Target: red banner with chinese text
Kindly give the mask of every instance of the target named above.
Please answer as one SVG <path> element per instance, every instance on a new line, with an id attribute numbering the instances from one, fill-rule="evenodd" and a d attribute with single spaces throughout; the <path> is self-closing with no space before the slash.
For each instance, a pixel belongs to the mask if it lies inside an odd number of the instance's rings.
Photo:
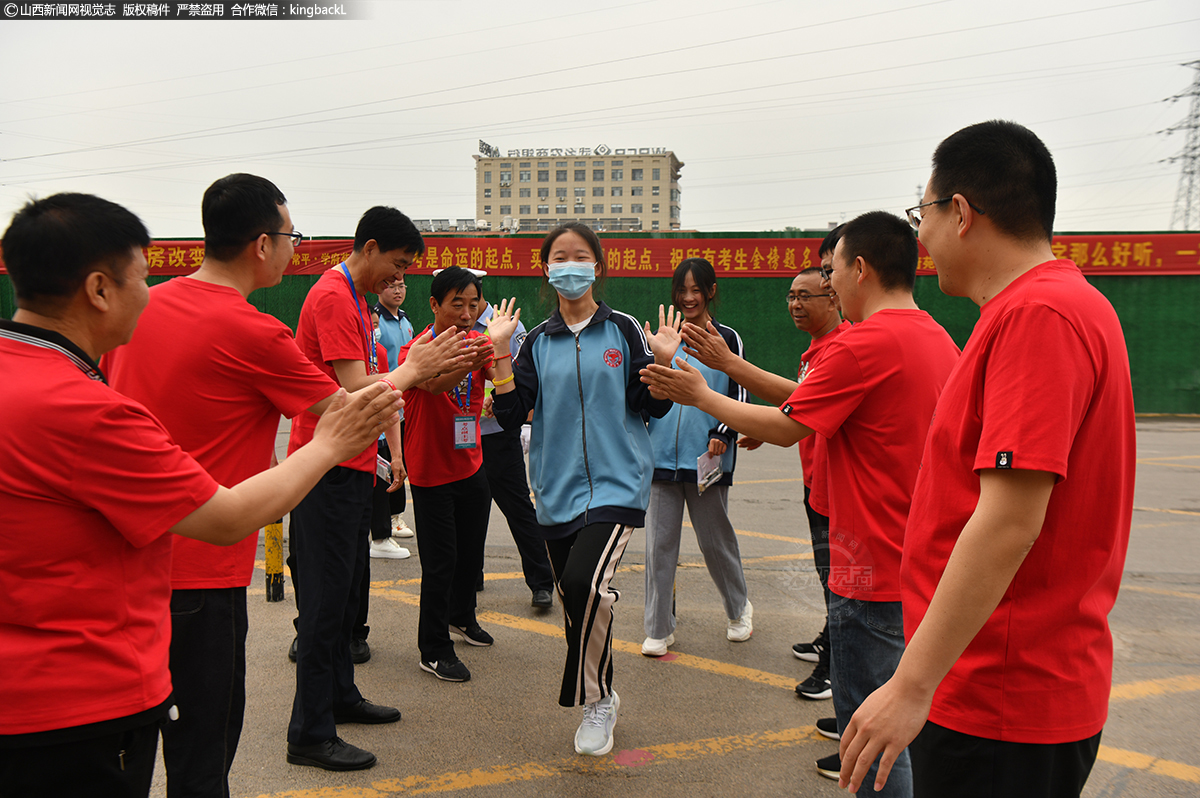
<path id="1" fill-rule="evenodd" d="M 702 257 L 713 263 L 720 277 L 789 276 L 818 263 L 819 238 L 683 238 L 663 239 L 606 237 L 602 239 L 611 276 L 670 277 L 675 267 L 686 257 Z M 1074 260 L 1086 275 L 1200 274 L 1200 234 L 1150 234 L 1114 233 L 1055 236 L 1052 247 L 1057 256 Z M 427 251 L 411 270 L 415 274 L 427 274 L 434 269 L 455 266 L 482 269 L 497 275 L 538 276 L 540 238 L 425 236 Z M 197 269 L 205 256 L 202 240 L 156 240 L 145 251 L 151 275 L 188 275 Z M 295 251 L 287 274 L 317 274 L 343 261 L 353 248 L 351 239 L 306 240 Z M 931 257 L 921 247 L 918 274 L 935 274 Z"/>

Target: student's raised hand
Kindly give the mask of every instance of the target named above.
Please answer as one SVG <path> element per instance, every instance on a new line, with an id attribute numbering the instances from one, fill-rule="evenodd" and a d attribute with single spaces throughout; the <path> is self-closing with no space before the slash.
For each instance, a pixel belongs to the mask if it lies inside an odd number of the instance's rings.
<path id="1" fill-rule="evenodd" d="M 388 427 L 399 422 L 398 410 L 404 405 L 400 393 L 391 391 L 385 383 L 379 382 L 348 395 L 343 388 L 335 393 L 314 429 L 313 441 L 331 447 L 337 456 L 335 462 L 342 462 L 361 454 Z"/>
<path id="2" fill-rule="evenodd" d="M 500 305 L 494 307 L 494 312 L 488 323 L 488 335 L 494 343 L 498 355 L 512 354 L 508 351 L 510 341 L 517 328 L 520 316 L 520 309 L 515 307 L 515 296 L 509 299 L 501 301 Z"/>
<path id="3" fill-rule="evenodd" d="M 724 371 L 729 358 L 735 357 L 724 338 L 718 333 L 713 323 L 710 320 L 704 329 L 689 322 L 682 325 L 681 334 L 685 347 L 684 351 L 690 356 L 695 358 L 705 365 L 716 370 Z"/>
<path id="4" fill-rule="evenodd" d="M 678 350 L 681 340 L 679 331 L 683 318 L 682 313 L 677 314 L 673 305 L 664 310 L 664 305 L 659 305 L 659 325 L 657 331 L 652 333 L 649 320 L 644 324 L 644 333 L 655 359 L 655 363 L 669 366 L 671 359 Z"/>
<path id="5" fill-rule="evenodd" d="M 417 338 L 409 349 L 403 367 L 407 366 L 410 371 L 404 385 L 397 383 L 397 387 L 403 390 L 425 381 L 439 374 L 454 371 L 463 368 L 465 357 L 463 343 L 464 333 L 452 326 L 434 338 L 430 328 Z"/>
<path id="6" fill-rule="evenodd" d="M 681 404 L 696 405 L 705 391 L 709 390 L 703 375 L 695 368 L 678 357 L 675 361 L 677 368 L 672 368 L 655 363 L 639 371 L 641 381 L 649 386 L 652 395 L 658 398 L 665 398 Z"/>

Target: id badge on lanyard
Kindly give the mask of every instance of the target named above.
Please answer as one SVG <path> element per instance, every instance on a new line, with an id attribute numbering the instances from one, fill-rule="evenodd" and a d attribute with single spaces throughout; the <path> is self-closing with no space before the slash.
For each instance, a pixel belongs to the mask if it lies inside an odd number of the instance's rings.
<path id="1" fill-rule="evenodd" d="M 468 413 L 470 407 L 473 373 L 468 373 L 466 383 L 466 393 L 465 398 L 460 391 L 460 385 L 454 388 L 455 403 L 462 412 L 454 417 L 453 431 L 454 449 L 475 449 L 477 444 L 478 420 L 474 415 Z"/>

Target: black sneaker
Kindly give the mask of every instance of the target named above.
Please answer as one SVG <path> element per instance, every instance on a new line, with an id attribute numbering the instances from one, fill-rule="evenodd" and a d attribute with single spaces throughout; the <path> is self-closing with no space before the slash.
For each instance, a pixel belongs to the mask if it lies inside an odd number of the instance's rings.
<path id="1" fill-rule="evenodd" d="M 822 718 L 817 720 L 815 725 L 818 733 L 827 738 L 834 740 L 840 740 L 841 736 L 838 730 L 836 718 Z"/>
<path id="2" fill-rule="evenodd" d="M 298 636 L 296 636 L 290 644 L 287 655 L 289 660 L 294 663 L 297 662 L 297 652 Z"/>
<path id="3" fill-rule="evenodd" d="M 792 650 L 795 657 L 803 661 L 817 663 L 823 660 L 828 662 L 828 628 L 827 623 L 818 636 L 810 643 L 798 643 L 793 645 Z"/>
<path id="4" fill-rule="evenodd" d="M 838 780 L 840 776 L 841 762 L 839 753 L 835 753 L 831 755 L 818 760 L 816 763 L 817 770 L 820 775 L 833 780 Z"/>
<path id="5" fill-rule="evenodd" d="M 368 642 L 362 638 L 353 638 L 350 644 L 350 651 L 353 664 L 362 664 L 370 660 L 371 656 L 371 651 Z"/>
<path id="6" fill-rule="evenodd" d="M 429 661 L 422 660 L 418 665 L 421 669 L 436 676 L 440 680 L 455 682 L 465 682 L 470 680 L 470 673 L 466 666 L 458 659 L 453 657 L 448 659 Z"/>
<path id="7" fill-rule="evenodd" d="M 471 624 L 462 626 L 449 625 L 449 630 L 463 637 L 470 645 L 483 647 L 490 646 L 494 643 L 494 638 L 480 627 L 478 623 L 473 621 Z"/>
<path id="8" fill-rule="evenodd" d="M 798 695 L 809 700 L 817 700 L 830 699 L 832 695 L 831 682 L 829 678 L 828 667 L 819 663 L 810 677 L 796 686 L 795 690 Z"/>

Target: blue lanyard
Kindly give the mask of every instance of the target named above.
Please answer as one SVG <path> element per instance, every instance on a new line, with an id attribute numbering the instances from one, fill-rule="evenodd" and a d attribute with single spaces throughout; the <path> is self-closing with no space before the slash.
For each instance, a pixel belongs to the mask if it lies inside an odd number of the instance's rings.
<path id="1" fill-rule="evenodd" d="M 373 336 L 367 328 L 366 321 L 363 316 L 362 309 L 354 284 L 345 262 L 341 262 L 340 267 L 346 278 L 352 293 L 353 301 L 363 329 L 368 351 L 368 374 L 378 374 L 377 353 Z"/>
<path id="2" fill-rule="evenodd" d="M 462 412 L 465 413 L 469 410 L 471 401 L 471 396 L 473 376 L 473 372 L 468 374 L 467 383 L 466 404 L 464 405 L 458 386 L 455 386 L 454 390 L 456 403 Z"/>

